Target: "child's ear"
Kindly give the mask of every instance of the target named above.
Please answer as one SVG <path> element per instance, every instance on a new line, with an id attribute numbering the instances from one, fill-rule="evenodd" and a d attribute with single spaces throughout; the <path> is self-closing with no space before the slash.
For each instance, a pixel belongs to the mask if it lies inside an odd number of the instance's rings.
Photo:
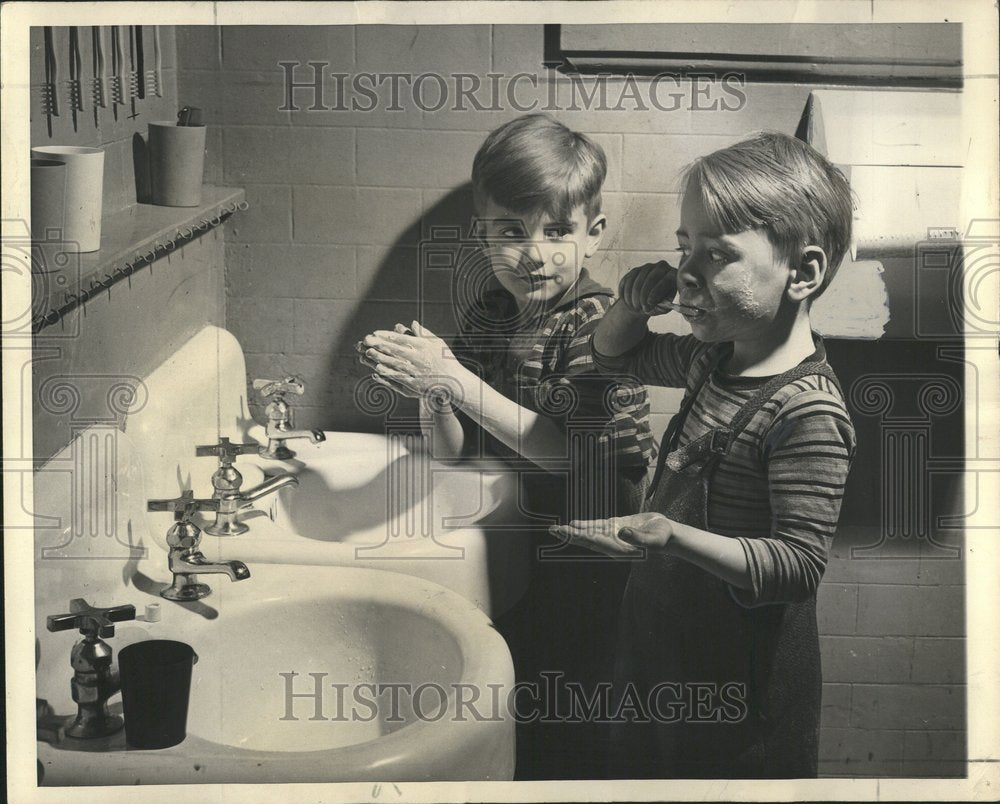
<path id="1" fill-rule="evenodd" d="M 585 253 L 586 258 L 592 257 L 598 249 L 602 240 L 607 224 L 607 218 L 603 213 L 598 215 L 589 223 L 587 245 Z"/>
<path id="2" fill-rule="evenodd" d="M 795 302 L 802 302 L 814 294 L 822 287 L 827 269 L 827 257 L 823 248 L 818 246 L 808 245 L 803 248 L 796 264 L 792 266 L 793 270 L 788 289 L 789 298 Z"/>

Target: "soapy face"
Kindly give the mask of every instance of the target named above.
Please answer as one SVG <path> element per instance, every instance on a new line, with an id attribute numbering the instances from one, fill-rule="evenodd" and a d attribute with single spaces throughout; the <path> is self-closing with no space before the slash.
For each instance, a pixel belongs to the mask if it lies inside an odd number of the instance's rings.
<path id="1" fill-rule="evenodd" d="M 698 314 L 681 313 L 689 320 L 694 335 L 705 342 L 752 340 L 758 338 L 770 328 L 777 314 L 793 271 L 787 260 L 778 253 L 762 230 L 752 230 L 731 234 L 722 232 L 712 225 L 697 193 L 688 192 L 682 202 L 680 227 L 677 233 L 682 259 L 678 268 L 678 300 L 683 304 L 699 308 L 705 312 Z"/>
<path id="2" fill-rule="evenodd" d="M 558 220 L 548 215 L 526 217 L 503 208 L 489 199 L 477 217 L 478 231 L 485 242 L 483 248 L 488 256 L 493 273 L 502 286 L 510 292 L 521 309 L 535 305 L 541 306 L 557 298 L 577 280 L 585 259 L 595 252 L 603 229 L 603 215 L 588 225 L 587 215 L 582 206 L 577 207 L 566 219 Z"/>

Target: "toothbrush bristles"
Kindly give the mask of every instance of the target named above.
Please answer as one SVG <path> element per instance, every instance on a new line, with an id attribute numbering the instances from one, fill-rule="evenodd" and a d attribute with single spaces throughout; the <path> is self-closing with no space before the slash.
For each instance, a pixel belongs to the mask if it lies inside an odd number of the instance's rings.
<path id="1" fill-rule="evenodd" d="M 48 116 L 59 116 L 58 104 L 55 85 L 51 83 L 46 83 L 41 86 L 41 102 L 43 113 Z"/>
<path id="2" fill-rule="evenodd" d="M 95 106 L 106 108 L 107 104 L 107 91 L 104 78 L 95 78 L 93 81 L 93 98 Z"/>
<path id="3" fill-rule="evenodd" d="M 79 80 L 75 79 L 71 79 L 68 83 L 70 108 L 79 111 L 83 111 L 83 106 L 82 89 Z"/>

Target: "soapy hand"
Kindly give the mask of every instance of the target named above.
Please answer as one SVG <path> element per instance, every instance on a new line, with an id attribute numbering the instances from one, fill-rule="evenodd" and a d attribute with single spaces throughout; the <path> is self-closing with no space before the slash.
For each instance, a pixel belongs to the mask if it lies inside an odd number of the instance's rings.
<path id="1" fill-rule="evenodd" d="M 659 315 L 674 308 L 668 305 L 677 293 L 677 270 L 664 261 L 658 261 L 633 268 L 625 274 L 619 284 L 619 300 L 627 309 L 636 315 L 649 316 Z"/>
<path id="2" fill-rule="evenodd" d="M 393 330 L 378 330 L 368 335 L 356 345 L 362 363 L 374 370 L 372 378 L 405 396 L 417 398 L 436 396 L 442 393 L 453 396 L 461 391 L 464 370 L 445 341 L 414 320 L 409 328 L 397 323 Z"/>
<path id="3" fill-rule="evenodd" d="M 554 536 L 615 558 L 634 558 L 644 556 L 646 550 L 661 551 L 665 549 L 673 534 L 672 521 L 658 513 L 648 512 L 628 516 L 597 520 L 574 520 L 565 525 L 552 526 L 548 531 Z"/>

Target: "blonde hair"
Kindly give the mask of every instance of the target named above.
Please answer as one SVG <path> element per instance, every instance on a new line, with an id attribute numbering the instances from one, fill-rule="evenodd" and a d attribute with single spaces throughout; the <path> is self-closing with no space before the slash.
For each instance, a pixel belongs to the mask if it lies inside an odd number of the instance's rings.
<path id="1" fill-rule="evenodd" d="M 697 193 L 711 222 L 723 232 L 732 233 L 754 229 L 764 230 L 773 246 L 788 260 L 796 260 L 805 245 L 821 245 L 827 257 L 827 268 L 823 283 L 811 299 L 818 298 L 832 280 L 850 244 L 853 212 L 851 188 L 841 171 L 805 142 L 781 133 L 761 132 L 745 140 L 696 160 L 684 173 L 683 191 Z"/>

